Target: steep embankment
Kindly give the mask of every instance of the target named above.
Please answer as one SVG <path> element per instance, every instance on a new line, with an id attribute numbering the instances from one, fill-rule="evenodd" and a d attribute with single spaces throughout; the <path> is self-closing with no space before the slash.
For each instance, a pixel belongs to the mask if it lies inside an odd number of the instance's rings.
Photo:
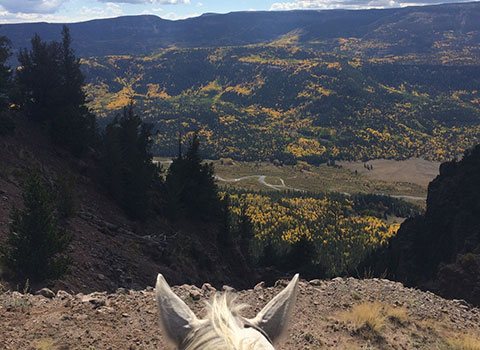
<path id="1" fill-rule="evenodd" d="M 385 280 L 362 280 L 338 278 L 330 281 L 301 282 L 294 316 L 287 340 L 279 349 L 467 349 L 466 343 L 471 341 L 469 349 L 478 349 L 480 339 L 476 339 L 480 333 L 480 310 L 469 306 L 463 302 L 445 300 L 431 293 L 405 288 L 401 284 Z M 159 329 L 153 288 L 140 291 L 118 290 L 115 294 L 97 293 L 89 295 L 71 295 L 61 291 L 51 298 L 8 292 L 0 295 L 0 339 L 5 350 L 29 349 L 165 349 L 166 345 Z M 239 292 L 238 301 L 252 306 L 245 312 L 247 316 L 254 316 L 287 282 L 279 281 L 274 288 L 265 288 L 258 284 L 253 290 Z M 184 285 L 173 288 L 199 316 L 203 314 L 205 303 L 214 292 L 208 284 L 200 288 Z"/>
<path id="2" fill-rule="evenodd" d="M 427 210 L 423 216 L 407 220 L 401 227 L 391 246 L 392 270 L 394 277 L 411 285 L 421 286 L 435 290 L 447 297 L 465 299 L 480 306 L 480 166 L 480 145 L 467 152 L 462 161 L 453 161 L 442 164 L 440 168 L 440 175 L 430 183 L 428 191 Z"/>
<path id="3" fill-rule="evenodd" d="M 174 283 L 198 283 L 207 279 L 217 284 L 230 283 L 241 286 L 249 282 L 239 278 L 242 272 L 240 265 L 236 264 L 234 272 L 226 258 L 221 256 L 216 247 L 210 243 L 215 237 L 215 226 L 204 224 L 180 223 L 175 225 L 161 218 L 155 218 L 143 223 L 130 221 L 116 204 L 106 196 L 95 180 L 96 176 L 95 154 L 85 160 L 78 160 L 52 145 L 38 127 L 28 122 L 18 114 L 15 118 L 17 126 L 14 136 L 0 137 L 0 248 L 4 242 L 9 231 L 10 214 L 13 207 L 22 208 L 22 183 L 26 173 L 33 169 L 39 170 L 45 180 L 53 186 L 59 177 L 65 176 L 74 180 L 73 190 L 75 205 L 75 214 L 63 223 L 74 239 L 68 252 L 73 261 L 70 272 L 59 281 L 42 283 L 52 288 L 78 292 L 89 292 L 97 290 L 113 291 L 120 286 L 138 289 L 146 285 L 161 271 Z M 8 272 L 0 264 L 0 280 L 8 276 Z M 16 281 L 11 284 L 23 288 L 24 281 Z"/>

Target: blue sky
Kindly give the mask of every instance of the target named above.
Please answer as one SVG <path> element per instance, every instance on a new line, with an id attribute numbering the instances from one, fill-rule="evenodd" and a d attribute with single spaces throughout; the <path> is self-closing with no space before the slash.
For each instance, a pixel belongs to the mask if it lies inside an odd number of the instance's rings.
<path id="1" fill-rule="evenodd" d="M 34 22 L 38 21 L 57 22 L 73 22 L 99 18 L 115 17 L 123 15 L 152 14 L 168 19 L 180 19 L 197 16 L 207 12 L 223 13 L 235 11 L 311 9 L 323 9 L 342 8 L 351 9 L 400 7 L 412 5 L 421 5 L 445 2 L 440 0 L 0 0 L 0 23 Z"/>

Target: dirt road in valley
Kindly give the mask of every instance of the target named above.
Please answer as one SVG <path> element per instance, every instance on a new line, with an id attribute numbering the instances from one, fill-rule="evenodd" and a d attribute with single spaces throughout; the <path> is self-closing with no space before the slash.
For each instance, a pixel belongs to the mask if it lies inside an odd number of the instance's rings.
<path id="1" fill-rule="evenodd" d="M 262 185 L 267 187 L 268 188 L 273 189 L 278 191 L 287 190 L 301 192 L 305 192 L 305 190 L 294 188 L 286 185 L 284 180 L 281 178 L 277 177 L 281 183 L 280 185 L 271 184 L 266 181 L 267 176 L 265 175 L 252 175 L 236 178 L 230 179 L 226 179 L 217 175 L 215 177 L 218 181 L 222 182 L 233 183 L 239 182 L 244 180 L 253 179 L 258 179 L 258 182 Z"/>
<path id="2" fill-rule="evenodd" d="M 245 176 L 237 178 L 227 179 L 217 175 L 215 177 L 217 181 L 228 183 L 235 183 L 246 180 L 253 179 L 257 179 L 260 184 L 268 188 L 278 191 L 286 190 L 300 192 L 306 192 L 306 190 L 296 188 L 292 187 L 286 185 L 285 180 L 279 177 L 277 177 L 281 183 L 280 185 L 271 184 L 266 181 L 267 175 L 253 175 Z M 401 199 L 422 201 L 426 200 L 426 197 L 417 196 L 401 195 L 390 195 L 391 197 Z M 343 192 L 341 193 L 347 196 L 351 196 L 351 193 Z"/>

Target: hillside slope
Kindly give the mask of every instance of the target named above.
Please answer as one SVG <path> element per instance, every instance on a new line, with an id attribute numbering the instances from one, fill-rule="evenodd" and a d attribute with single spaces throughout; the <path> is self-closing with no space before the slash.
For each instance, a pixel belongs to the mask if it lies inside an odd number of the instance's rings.
<path id="1" fill-rule="evenodd" d="M 401 284 L 385 280 L 361 280 L 337 278 L 331 281 L 321 281 L 301 282 L 291 328 L 285 342 L 279 349 L 451 349 L 477 349 L 480 343 L 480 310 L 469 306 L 460 301 L 447 301 L 433 294 L 405 288 Z M 71 295 L 61 291 L 52 299 L 36 296 L 7 292 L 0 295 L 0 334 L 5 350 L 28 349 L 135 349 L 154 350 L 167 348 L 159 328 L 153 288 L 139 291 L 119 290 L 114 294 L 96 293 L 89 295 Z M 238 302 L 248 304 L 252 307 L 245 311 L 246 316 L 252 316 L 283 288 L 287 281 L 279 281 L 274 288 L 265 288 L 258 286 L 253 290 L 239 291 Z M 204 302 L 212 296 L 213 290 L 206 285 L 201 289 L 194 286 L 183 285 L 172 289 L 183 298 L 196 313 L 202 315 L 205 308 Z M 376 324 L 376 331 L 362 321 L 367 316 L 372 316 L 371 324 Z M 360 321 L 355 324 L 347 320 L 353 315 L 359 316 Z"/>
<path id="2" fill-rule="evenodd" d="M 22 208 L 22 184 L 27 171 L 39 170 L 46 181 L 53 185 L 60 176 L 65 176 L 74 180 L 75 215 L 65 222 L 66 230 L 74 236 L 69 252 L 73 260 L 71 271 L 59 281 L 43 283 L 51 288 L 79 292 L 90 292 L 96 290 L 104 290 L 113 291 L 120 286 L 135 288 L 143 287 L 160 271 L 176 283 L 199 283 L 207 278 L 215 284 L 230 283 L 241 286 L 248 282 L 244 278 L 241 265 L 236 262 L 233 270 L 230 261 L 220 255 L 216 247 L 210 243 L 216 232 L 214 226 L 206 224 L 180 223 L 175 225 L 161 218 L 152 219 L 144 223 L 129 221 L 123 212 L 96 184 L 96 170 L 94 159 L 80 160 L 73 158 L 66 152 L 52 145 L 37 125 L 27 121 L 19 114 L 15 115 L 16 129 L 14 136 L 0 137 L 0 246 L 4 244 L 9 228 L 12 208 Z M 0 264 L 0 280 L 9 275 Z M 18 281 L 19 288 L 23 288 L 24 281 Z"/>

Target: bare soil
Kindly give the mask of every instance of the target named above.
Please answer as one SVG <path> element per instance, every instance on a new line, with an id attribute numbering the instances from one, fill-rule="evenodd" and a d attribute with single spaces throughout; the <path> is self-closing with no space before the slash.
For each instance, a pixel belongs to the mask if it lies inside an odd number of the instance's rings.
<path id="1" fill-rule="evenodd" d="M 360 174 L 367 176 L 368 178 L 390 182 L 399 182 L 416 184 L 426 188 L 428 185 L 439 173 L 440 162 L 434 162 L 419 158 L 412 158 L 410 159 L 401 161 L 381 159 L 373 160 L 366 162 L 338 162 L 338 164 L 352 171 L 356 171 Z M 373 166 L 372 170 L 365 169 L 364 164 Z"/>
<path id="2" fill-rule="evenodd" d="M 292 324 L 285 341 L 278 349 L 460 349 L 452 345 L 455 340 L 462 341 L 466 336 L 476 340 L 480 335 L 480 310 L 472 307 L 461 301 L 448 301 L 433 294 L 403 287 L 400 283 L 380 279 L 362 280 L 337 278 L 329 281 L 301 281 Z M 157 323 L 157 314 L 153 288 L 149 286 L 146 290 L 136 291 L 120 289 L 114 294 L 101 293 L 73 295 L 60 291 L 52 298 L 36 295 L 7 292 L 0 294 L 0 348 L 5 350 L 104 349 L 168 349 Z M 251 308 L 246 310 L 246 316 L 252 316 L 286 285 L 287 281 L 282 279 L 272 288 L 259 287 L 238 292 L 238 302 L 250 304 Z M 214 294 L 213 290 L 187 285 L 172 288 L 200 316 L 204 315 L 205 303 Z M 381 326 L 375 330 L 366 323 L 354 324 L 347 317 L 355 305 L 368 304 L 376 302 L 386 310 L 384 315 L 376 315 Z"/>

